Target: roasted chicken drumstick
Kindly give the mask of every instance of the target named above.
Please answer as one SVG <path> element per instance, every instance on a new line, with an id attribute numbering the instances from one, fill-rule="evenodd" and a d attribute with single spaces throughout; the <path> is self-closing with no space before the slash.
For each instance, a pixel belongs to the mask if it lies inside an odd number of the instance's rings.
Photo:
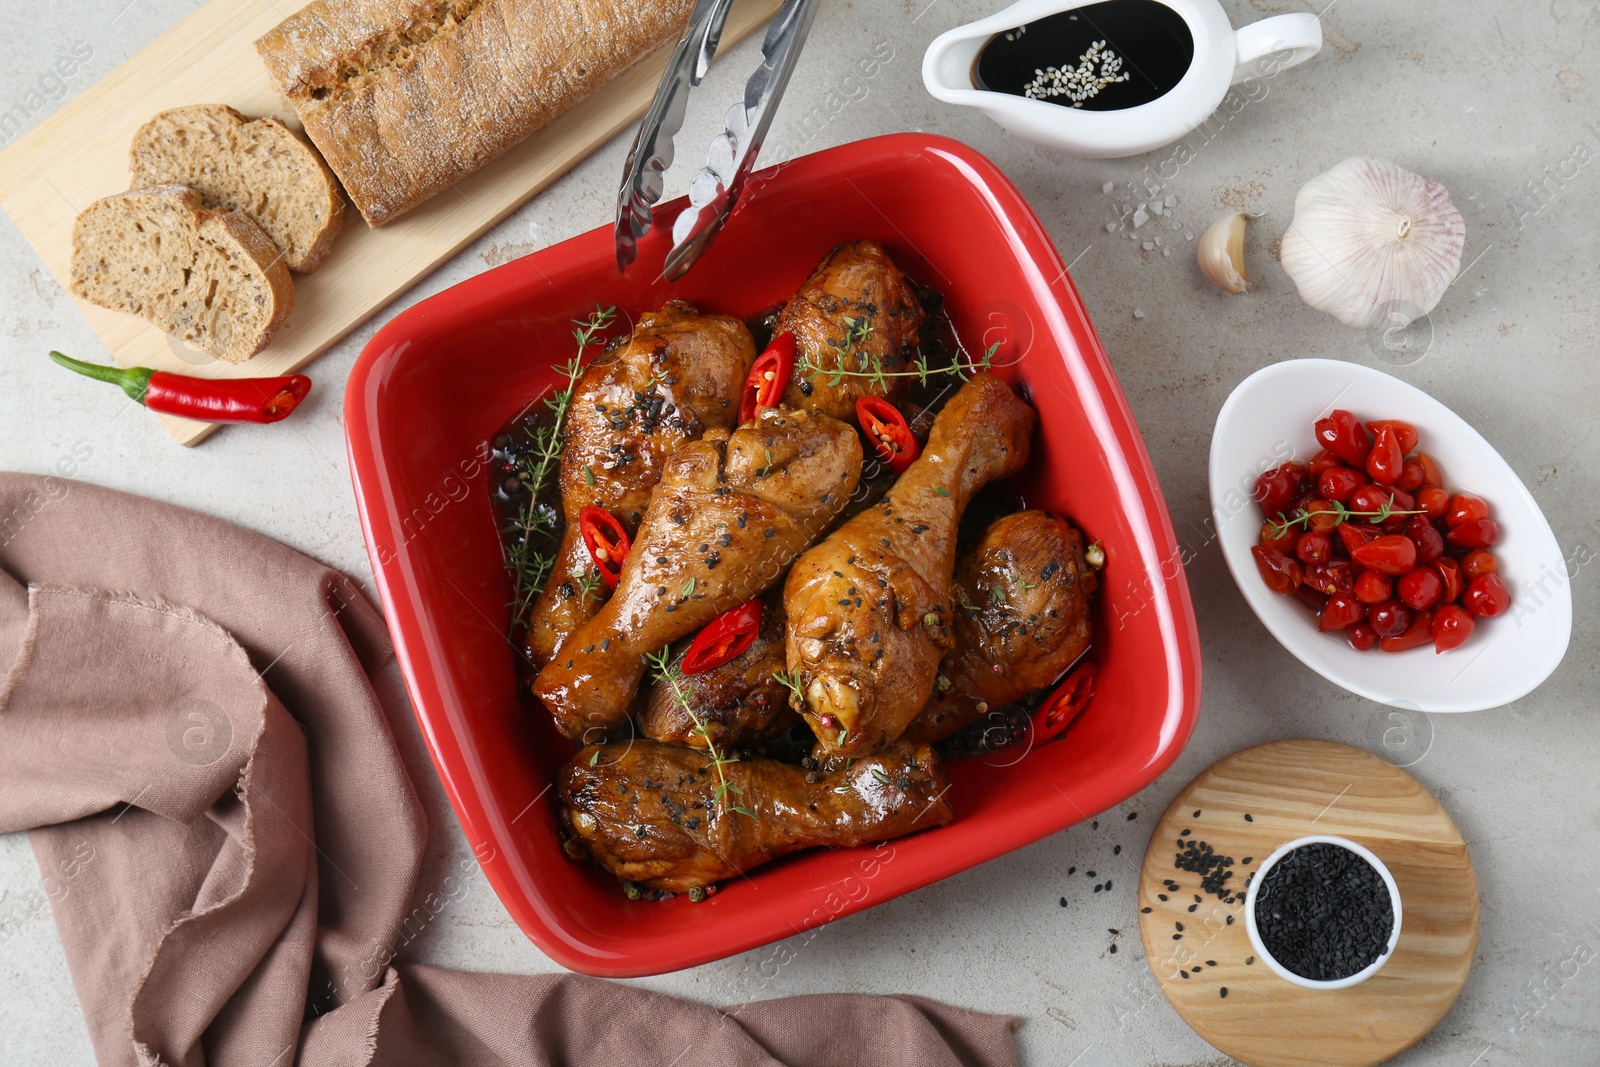
<path id="1" fill-rule="evenodd" d="M 566 736 L 593 742 L 626 717 L 645 667 L 643 657 L 704 626 L 709 620 L 778 584 L 787 565 L 828 527 L 853 492 L 860 477 L 863 450 L 853 428 L 821 414 L 770 407 L 731 434 L 719 429 L 681 447 L 669 458 L 633 542 L 613 597 L 575 631 L 532 686 Z"/>
<path id="2" fill-rule="evenodd" d="M 755 358 L 753 338 L 742 322 L 729 316 L 701 314 L 684 301 L 669 301 L 662 309 L 643 314 L 629 339 L 586 367 L 575 389 L 566 417 L 558 480 L 566 529 L 546 585 L 529 615 L 528 656 L 541 668 L 576 628 L 593 615 L 608 596 L 581 537 L 577 515 L 589 504 L 611 512 L 630 532 L 637 526 L 668 457 L 683 443 L 699 438 L 707 429 L 731 428 L 737 423 L 737 396 Z"/>
<path id="3" fill-rule="evenodd" d="M 669 680 L 657 678 L 651 685 L 640 723 L 644 734 L 654 740 L 704 749 L 708 741 L 724 752 L 757 744 L 783 733 L 801 720 L 788 704 L 788 691 L 775 675 L 785 670 L 785 622 L 780 588 L 765 593 L 760 631 L 749 648 L 724 664 L 678 680 L 676 688 Z M 686 641 L 671 660 L 674 673 L 680 672 L 687 647 Z"/>
<path id="4" fill-rule="evenodd" d="M 1084 652 L 1091 640 L 1090 600 L 1098 579 L 1084 559 L 1084 536 L 1063 518 L 1044 511 L 1028 510 L 1008 515 L 991 524 L 958 564 L 953 595 L 955 646 L 941 666 L 934 696 L 905 733 L 905 739 L 933 743 L 947 738 L 983 714 L 1051 684 Z"/>
<path id="5" fill-rule="evenodd" d="M 756 758 L 722 764 L 722 772 L 732 787 L 718 800 L 719 773 L 705 752 L 641 740 L 584 748 L 557 775 L 560 817 L 572 858 L 587 856 L 618 877 L 649 888 L 678 891 L 707 886 L 794 851 L 815 846 L 855 846 L 949 823 L 953 814 L 947 798 L 949 783 L 932 748 L 901 743 L 853 763 L 847 770 L 824 776 L 775 760 Z"/>
<path id="6" fill-rule="evenodd" d="M 1026 463 L 1036 415 L 999 376 L 984 371 L 964 385 L 937 416 L 922 455 L 901 475 L 882 502 L 855 516 L 796 562 L 784 586 L 788 623 L 786 659 L 804 700 L 803 712 L 827 756 L 859 757 L 898 739 L 932 694 L 941 657 L 952 646 L 950 594 L 958 524 L 971 495 L 989 482 L 1017 471 Z"/>
<path id="7" fill-rule="evenodd" d="M 790 406 L 819 411 L 854 424 L 856 400 L 866 394 L 900 397 L 909 387 L 910 377 L 886 377 L 881 388 L 867 375 L 878 364 L 891 375 L 907 370 L 915 354 L 924 311 L 910 282 L 882 247 L 873 241 L 859 241 L 839 246 L 827 255 L 784 307 L 774 328 L 774 336 L 792 331 L 797 341 L 797 368 L 783 400 Z M 829 373 L 842 370 L 855 373 L 835 377 Z M 800 368 L 807 364 L 817 372 L 808 374 Z"/>

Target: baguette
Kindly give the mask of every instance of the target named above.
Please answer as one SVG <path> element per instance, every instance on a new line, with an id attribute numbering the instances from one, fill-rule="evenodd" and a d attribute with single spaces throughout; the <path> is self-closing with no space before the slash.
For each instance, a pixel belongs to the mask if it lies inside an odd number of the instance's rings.
<path id="1" fill-rule="evenodd" d="M 70 289 L 98 306 L 136 314 L 193 346 L 233 363 L 243 362 L 263 348 L 293 307 L 293 283 L 278 248 L 262 229 L 243 213 L 207 211 L 200 193 L 183 186 L 169 185 L 125 192 L 94 202 L 75 219 Z"/>
<path id="2" fill-rule="evenodd" d="M 306 130 L 369 225 L 389 223 L 496 158 L 674 38 L 685 24 L 694 0 L 315 0 L 254 42 L 277 87 L 294 106 Z"/>
<path id="3" fill-rule="evenodd" d="M 343 224 L 344 204 L 333 176 L 313 147 L 275 118 L 250 119 L 227 105 L 195 105 L 163 111 L 137 131 L 130 151 L 131 187 L 140 188 L 171 184 L 187 185 L 203 195 L 206 208 L 223 211 L 242 210 L 253 219 L 283 251 L 287 268 L 296 273 L 312 273 L 329 252 Z"/>

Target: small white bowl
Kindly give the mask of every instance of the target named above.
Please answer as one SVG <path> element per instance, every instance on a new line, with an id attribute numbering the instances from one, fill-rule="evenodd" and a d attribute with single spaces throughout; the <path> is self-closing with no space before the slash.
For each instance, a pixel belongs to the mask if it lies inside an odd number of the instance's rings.
<path id="1" fill-rule="evenodd" d="M 1330 835 L 1312 835 L 1290 841 L 1273 852 L 1257 869 L 1252 878 L 1245 902 L 1246 928 L 1249 940 L 1256 953 L 1274 973 L 1296 985 L 1309 989 L 1336 990 L 1354 986 L 1373 976 L 1390 960 L 1400 935 L 1402 920 L 1402 902 L 1396 883 L 1385 864 L 1369 850 L 1349 839 Z M 1268 872 L 1280 859 L 1301 847 L 1317 843 L 1328 843 L 1344 848 L 1360 856 L 1377 871 L 1388 891 L 1393 915 L 1393 925 L 1384 951 L 1372 964 L 1360 971 L 1341 979 L 1326 981 L 1313 980 L 1294 973 L 1277 961 L 1263 943 L 1256 922 L 1256 903 L 1258 890 Z"/>
<path id="2" fill-rule="evenodd" d="M 1475 429 L 1427 393 L 1382 371 L 1333 359 L 1295 359 L 1268 366 L 1242 381 L 1220 409 L 1211 444 L 1209 466 L 1211 506 L 1222 553 L 1245 599 L 1272 635 L 1308 667 L 1356 694 L 1392 706 L 1431 712 L 1468 712 L 1501 706 L 1528 694 L 1551 674 L 1565 654 L 1571 634 L 1572 602 L 1564 556 L 1540 508 L 1510 466 Z M 1318 633 L 1313 615 L 1294 598 L 1272 593 L 1264 584 L 1251 554 L 1264 519 L 1251 493 L 1259 473 L 1290 460 L 1305 463 L 1317 452 L 1312 424 L 1335 408 L 1349 409 L 1364 421 L 1389 417 L 1413 423 L 1420 433 L 1420 449 L 1437 460 L 1452 492 L 1466 490 L 1487 499 L 1501 535 L 1492 550 L 1513 603 L 1501 616 L 1480 620 L 1468 642 L 1447 654 L 1436 654 L 1431 644 L 1399 653 L 1357 652 L 1341 633 Z"/>

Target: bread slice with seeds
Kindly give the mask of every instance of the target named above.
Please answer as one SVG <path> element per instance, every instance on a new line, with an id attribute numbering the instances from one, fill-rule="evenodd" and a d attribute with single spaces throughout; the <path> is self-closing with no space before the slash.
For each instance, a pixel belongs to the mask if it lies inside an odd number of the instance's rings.
<path id="1" fill-rule="evenodd" d="M 136 189 L 169 184 L 187 185 L 199 192 L 210 210 L 245 212 L 275 241 L 291 271 L 311 274 L 331 250 L 344 221 L 344 203 L 335 178 L 314 147 L 279 120 L 269 117 L 252 120 L 227 105 L 204 104 L 175 108 L 156 115 L 137 131 L 130 150 L 131 186 Z"/>
<path id="2" fill-rule="evenodd" d="M 71 285 L 73 293 L 102 307 L 136 314 L 193 346 L 231 362 L 243 362 L 263 348 L 293 307 L 293 282 L 276 244 L 242 211 L 219 212 L 205 209 L 200 193 L 183 186 L 169 185 L 129 191 L 99 200 L 84 210 L 74 222 Z"/>

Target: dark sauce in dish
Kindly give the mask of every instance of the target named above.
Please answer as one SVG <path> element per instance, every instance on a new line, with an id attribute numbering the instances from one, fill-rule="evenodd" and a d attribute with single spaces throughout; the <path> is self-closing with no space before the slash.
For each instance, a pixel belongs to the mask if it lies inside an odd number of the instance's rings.
<path id="1" fill-rule="evenodd" d="M 1057 13 L 991 37 L 981 48 L 973 64 L 972 81 L 979 88 L 1085 110 L 1112 111 L 1141 106 L 1166 94 L 1181 80 L 1193 62 L 1194 38 L 1181 14 L 1157 0 L 1104 0 L 1098 3 Z"/>

